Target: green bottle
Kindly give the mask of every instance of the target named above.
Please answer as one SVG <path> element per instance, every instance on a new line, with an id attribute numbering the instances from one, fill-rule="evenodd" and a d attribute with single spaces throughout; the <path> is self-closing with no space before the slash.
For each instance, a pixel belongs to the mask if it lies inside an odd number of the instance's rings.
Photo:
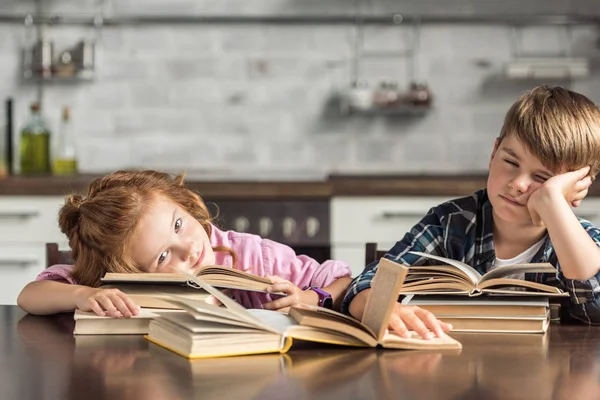
<path id="1" fill-rule="evenodd" d="M 38 102 L 31 104 L 31 115 L 21 131 L 20 146 L 20 156 L 21 174 L 28 175 L 42 175 L 51 173 L 50 150 L 50 132 L 45 123 L 40 111 L 40 106 Z"/>

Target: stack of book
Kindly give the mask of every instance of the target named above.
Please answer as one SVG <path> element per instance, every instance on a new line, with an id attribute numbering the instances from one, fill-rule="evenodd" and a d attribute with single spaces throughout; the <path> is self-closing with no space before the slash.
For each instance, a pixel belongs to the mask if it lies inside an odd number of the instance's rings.
<path id="1" fill-rule="evenodd" d="M 222 308 L 205 302 L 182 298 L 173 300 L 185 313 L 159 313 L 161 317 L 151 321 L 147 339 L 187 358 L 202 358 L 249 354 L 286 353 L 292 345 L 292 340 L 360 347 L 379 347 L 401 349 L 461 349 L 460 343 L 448 336 L 426 340 L 413 333 L 411 337 L 404 338 L 387 331 L 388 323 L 396 301 L 396 297 L 408 269 L 389 260 L 383 260 L 379 266 L 370 296 L 365 307 L 364 318 L 360 321 L 329 309 L 309 306 L 293 307 L 288 314 L 267 310 L 247 310 L 209 284 L 193 276 L 189 278 L 222 303 Z"/>
<path id="2" fill-rule="evenodd" d="M 555 299 L 567 296 L 560 288 L 515 278 L 514 274 L 545 273 L 557 274 L 555 268 L 548 263 L 519 264 L 497 267 L 482 275 L 467 264 L 454 260 L 422 253 L 414 253 L 440 262 L 445 265 L 421 266 L 410 267 L 405 283 L 399 293 L 404 296 L 402 303 L 419 306 L 428 310 L 441 320 L 452 324 L 455 332 L 537 333 L 544 333 L 548 328 L 551 317 L 551 308 L 549 299 Z"/>
<path id="3" fill-rule="evenodd" d="M 181 310 L 181 305 L 170 300 L 175 298 L 195 301 L 202 303 L 212 301 L 209 294 L 192 282 L 186 276 L 176 273 L 145 273 L 141 274 L 121 273 L 107 273 L 102 279 L 102 288 L 116 288 L 128 295 L 141 309 L 140 315 L 130 318 L 115 318 L 103 316 L 99 316 L 92 312 L 85 312 L 78 310 L 74 313 L 75 325 L 74 334 L 79 335 L 102 334 L 147 334 L 149 330 L 149 324 L 151 320 L 158 317 L 157 312 L 167 312 Z M 194 276 L 222 289 L 232 289 L 267 293 L 267 288 L 272 284 L 269 279 L 261 277 L 228 267 L 210 265 L 194 271 Z"/>

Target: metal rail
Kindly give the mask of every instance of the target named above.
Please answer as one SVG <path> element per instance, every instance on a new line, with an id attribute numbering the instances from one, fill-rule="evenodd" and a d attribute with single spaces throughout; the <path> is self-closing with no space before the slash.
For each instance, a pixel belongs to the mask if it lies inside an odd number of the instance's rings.
<path id="1" fill-rule="evenodd" d="M 458 24 L 503 25 L 523 26 L 530 25 L 600 25 L 600 15 L 582 15 L 576 14 L 554 15 L 416 15 L 391 14 L 387 15 L 331 15 L 327 16 L 311 15 L 264 15 L 248 16 L 216 15 L 212 16 L 204 15 L 164 15 L 158 16 L 144 15 L 122 15 L 107 17 L 95 15 L 30 14 L 32 24 L 111 26 L 134 25 L 171 24 L 208 24 L 219 25 L 223 24 L 250 25 L 262 24 L 273 25 L 350 25 L 358 23 L 369 25 L 396 25 L 402 23 L 417 24 Z M 0 23 L 10 23 L 23 24 L 28 14 L 0 14 Z"/>

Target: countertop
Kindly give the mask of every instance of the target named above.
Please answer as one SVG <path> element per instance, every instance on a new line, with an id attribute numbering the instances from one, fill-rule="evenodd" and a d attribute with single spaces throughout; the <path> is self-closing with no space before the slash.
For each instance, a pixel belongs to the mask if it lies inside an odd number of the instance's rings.
<path id="1" fill-rule="evenodd" d="M 0 383 L 0 397 L 4 400 L 51 400 L 74 399 L 98 400 L 163 399 L 181 400 L 195 398 L 224 400 L 241 398 L 286 399 L 446 399 L 597 399 L 600 395 L 598 380 L 600 327 L 552 324 L 547 333 L 513 335 L 452 333 L 453 337 L 462 343 L 462 351 L 411 351 L 349 348 L 296 344 L 288 354 L 276 354 L 189 360 L 147 341 L 140 335 L 73 335 L 73 316 L 67 313 L 44 317 L 26 314 L 15 306 L 0 306 Z"/>
<path id="2" fill-rule="evenodd" d="M 487 177 L 483 175 L 331 175 L 322 180 L 267 181 L 237 180 L 218 181 L 195 178 L 186 180 L 188 187 L 201 194 L 204 198 L 225 200 L 244 199 L 323 199 L 338 196 L 460 196 L 467 195 L 485 186 Z M 0 195 L 15 195 L 42 196 L 63 195 L 75 191 L 84 193 L 89 183 L 98 176 L 91 175 L 78 175 L 70 177 L 56 177 L 52 176 L 36 177 L 11 176 L 0 180 Z M 589 196 L 600 196 L 600 185 L 594 183 L 590 189 Z"/>

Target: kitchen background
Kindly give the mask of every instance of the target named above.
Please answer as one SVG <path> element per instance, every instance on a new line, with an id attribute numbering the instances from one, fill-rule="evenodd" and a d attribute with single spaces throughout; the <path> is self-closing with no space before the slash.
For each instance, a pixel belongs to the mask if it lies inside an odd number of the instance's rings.
<path id="1" fill-rule="evenodd" d="M 94 76 L 90 82 L 50 82 L 39 85 L 22 79 L 21 49 L 33 45 L 34 29 L 19 21 L 7 20 L 0 24 L 0 95 L 13 97 L 15 102 L 15 135 L 26 119 L 31 105 L 41 89 L 44 113 L 54 134 L 57 130 L 62 106 L 71 106 L 80 172 L 99 173 L 125 167 L 143 167 L 203 174 L 207 176 L 265 179 L 276 177 L 316 178 L 331 173 L 485 173 L 492 144 L 510 104 L 524 91 L 539 83 L 558 83 L 600 101 L 600 32 L 595 24 L 553 25 L 526 25 L 517 30 L 509 24 L 491 22 L 499 15 L 538 16 L 543 14 L 600 15 L 596 0 L 420 0 L 416 1 L 172 0 L 94 0 L 1 0 L 0 15 L 27 15 L 42 6 L 43 13 L 83 18 L 149 15 L 270 16 L 384 16 L 390 20 L 395 13 L 407 16 L 408 22 L 358 25 L 353 23 L 289 24 L 250 23 L 224 24 L 180 23 L 107 25 L 100 27 L 66 24 L 49 25 L 43 32 L 53 42 L 55 56 L 81 39 L 97 40 Z M 425 84 L 432 99 L 431 107 L 416 107 L 399 116 L 342 114 L 335 94 L 348 92 L 353 79 L 356 32 L 364 34 L 364 51 L 386 52 L 397 55 L 407 50 L 404 57 L 366 58 L 361 61 L 358 77 L 369 88 L 377 88 L 381 82 L 395 82 L 400 89 L 407 89 L 412 80 Z M 512 79 L 506 75 L 506 65 L 520 55 L 564 55 L 588 59 L 590 72 L 574 79 Z M 464 23 L 428 23 L 428 16 L 463 17 Z M 491 17 L 489 22 L 472 23 L 468 17 Z M 421 27 L 409 23 L 414 16 L 423 16 Z"/>
<path id="2" fill-rule="evenodd" d="M 355 277 L 365 267 L 368 241 L 383 250 L 388 249 L 434 205 L 483 187 L 491 149 L 507 110 L 521 93 L 541 83 L 560 84 L 600 101 L 600 8 L 597 0 L 417 0 L 411 1 L 291 0 L 0 0 L 0 98 L 13 98 L 13 148 L 19 149 L 22 128 L 29 119 L 31 104 L 40 99 L 54 142 L 65 131 L 60 123 L 63 107 L 70 107 L 79 173 L 100 174 L 120 168 L 151 168 L 188 173 L 188 186 L 202 195 L 215 214 L 219 207 L 217 224 L 225 229 L 254 233 L 285 244 L 320 261 L 330 258 L 348 261 Z M 66 192 L 84 189 L 93 176 L 81 175 L 51 178 L 47 175 L 0 178 L 0 304 L 15 304 L 20 289 L 51 263 L 47 244 L 56 243 L 65 251 L 69 245 L 58 227 L 57 216 Z M 600 226 L 600 192 L 592 185 L 590 195 L 574 213 Z M 27 168 L 51 168 L 39 147 L 23 146 Z M 52 173 L 69 171 L 71 146 L 62 146 L 63 154 Z M 35 60 L 49 61 L 46 52 L 32 52 L 41 37 L 46 51 L 53 44 L 52 68 Z M 44 132 L 24 137 L 45 142 Z M 330 174 L 347 175 L 325 179 Z"/>

